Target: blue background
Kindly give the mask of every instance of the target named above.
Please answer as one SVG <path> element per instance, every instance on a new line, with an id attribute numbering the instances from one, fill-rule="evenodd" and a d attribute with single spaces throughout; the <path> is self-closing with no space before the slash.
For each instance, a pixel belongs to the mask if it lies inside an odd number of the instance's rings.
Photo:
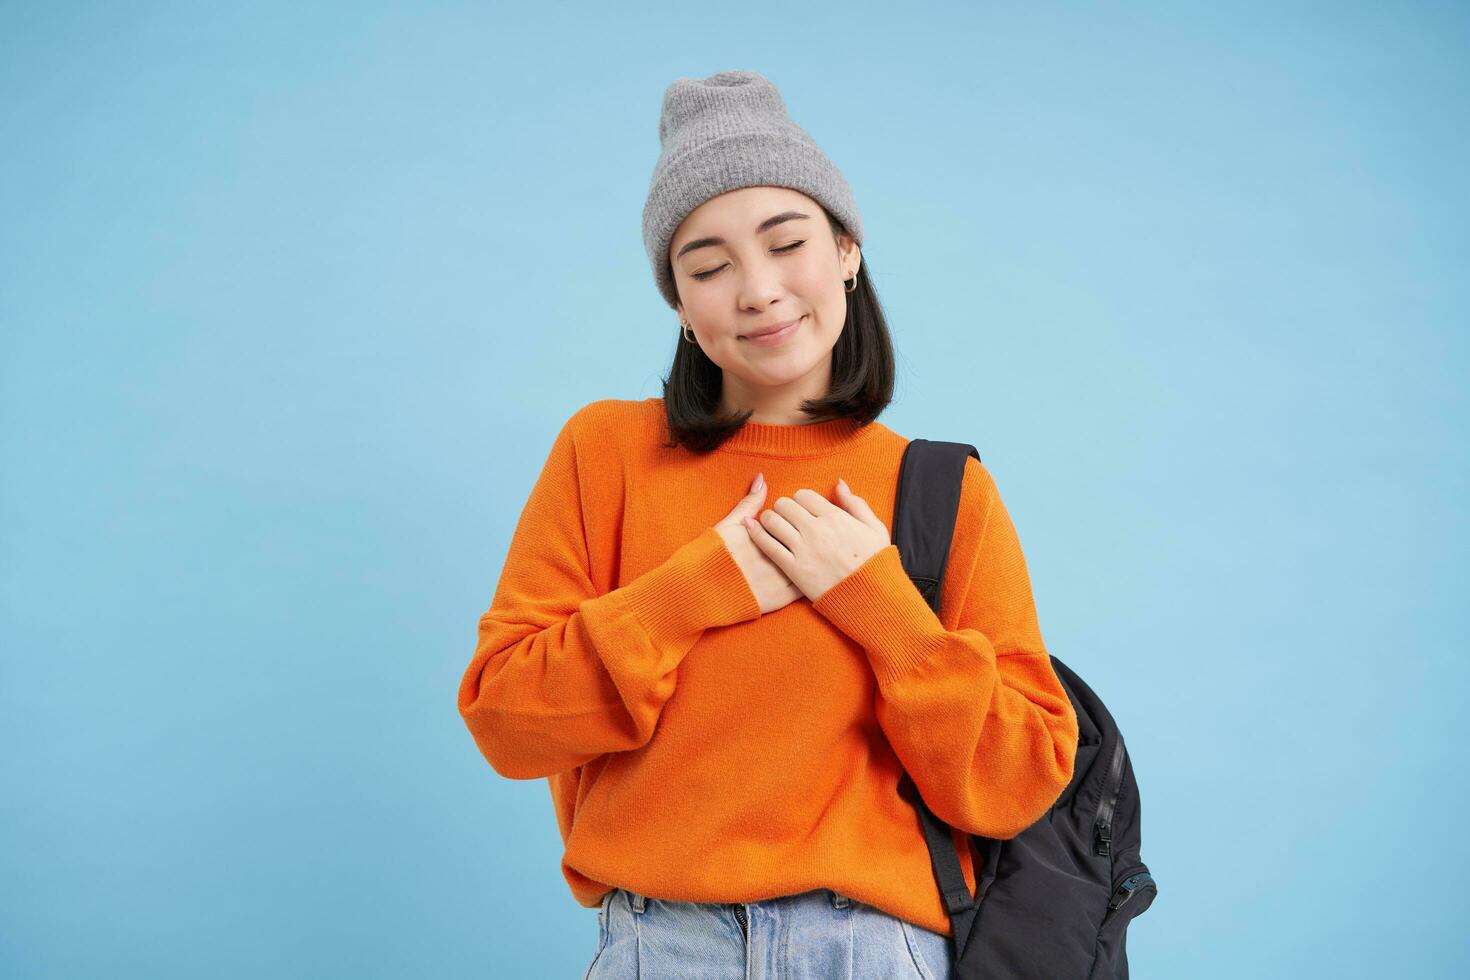
<path id="1" fill-rule="evenodd" d="M 852 184 L 866 224 L 865 260 L 887 308 L 900 359 L 898 396 L 882 421 L 904 435 L 972 441 L 997 479 L 1023 539 L 1047 647 L 1091 681 L 1123 725 L 1143 793 L 1144 855 L 1161 885 L 1157 903 L 1129 929 L 1135 978 L 1463 977 L 1470 972 L 1463 710 L 1467 695 L 1467 107 L 1470 14 L 1461 3 L 625 6 L 5 4 L 0 10 L 0 461 L 0 647 L 0 973 L 8 977 L 235 977 L 580 976 L 596 948 L 596 914 L 570 899 L 547 784 L 500 779 L 477 753 L 454 702 L 524 499 L 564 418 L 589 400 L 657 396 L 679 329 L 654 288 L 639 234 L 663 91 L 671 79 L 742 67 L 765 73 Z"/>

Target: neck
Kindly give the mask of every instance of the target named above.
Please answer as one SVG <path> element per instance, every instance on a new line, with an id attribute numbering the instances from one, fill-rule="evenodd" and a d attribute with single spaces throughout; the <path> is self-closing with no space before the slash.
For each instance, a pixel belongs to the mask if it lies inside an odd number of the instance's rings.
<path id="1" fill-rule="evenodd" d="M 805 376 L 787 384 L 778 386 L 764 386 L 748 384 L 726 371 L 722 380 L 721 396 L 718 405 L 720 415 L 732 415 L 753 411 L 749 421 L 768 425 L 801 426 L 810 424 L 809 418 L 800 406 L 806 401 L 823 397 L 830 387 L 830 357 L 824 363 Z"/>

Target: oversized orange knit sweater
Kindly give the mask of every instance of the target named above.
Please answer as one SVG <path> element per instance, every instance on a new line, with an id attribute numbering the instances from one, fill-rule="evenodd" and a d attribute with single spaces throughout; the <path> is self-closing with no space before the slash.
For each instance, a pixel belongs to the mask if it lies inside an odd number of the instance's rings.
<path id="1" fill-rule="evenodd" d="M 864 427 L 845 419 L 801 426 L 751 422 L 711 455 L 666 447 L 663 400 L 597 400 L 576 411 L 560 430 L 516 526 L 502 574 L 457 695 L 460 714 L 494 772 L 512 779 L 547 778 L 565 848 L 561 869 L 578 904 L 594 908 L 611 886 L 676 902 L 750 902 L 827 887 L 931 930 L 952 935 L 915 809 L 897 791 L 906 770 L 937 817 L 951 825 L 966 882 L 975 888 L 974 858 L 961 831 L 999 838 L 1013 836 L 1044 814 L 1071 779 L 1078 723 L 1044 649 L 1019 539 L 988 469 L 970 457 L 938 617 L 909 580 L 892 542 L 813 602 L 802 598 L 765 615 L 714 525 L 746 494 L 758 470 L 770 485 L 763 507 L 805 486 L 831 499 L 840 476 L 891 529 L 904 438 L 876 421 Z"/>

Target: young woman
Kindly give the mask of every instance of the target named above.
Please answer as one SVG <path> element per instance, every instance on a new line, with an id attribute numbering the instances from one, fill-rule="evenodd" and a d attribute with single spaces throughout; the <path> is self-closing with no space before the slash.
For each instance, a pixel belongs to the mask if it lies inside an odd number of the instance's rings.
<path id="1" fill-rule="evenodd" d="M 661 151 L 643 217 L 655 282 L 679 318 L 682 337 L 661 399 L 592 401 L 562 426 L 518 523 L 501 577 L 458 694 L 458 708 L 484 757 L 502 777 L 548 780 L 564 844 L 562 871 L 578 903 L 599 909 L 599 939 L 588 978 L 951 977 L 951 933 L 913 802 L 898 789 L 905 771 L 936 815 L 952 827 L 968 886 L 975 889 L 974 860 L 963 833 L 1010 838 L 1042 816 L 1071 780 L 1078 721 L 1043 646 L 1020 542 L 989 470 L 968 459 L 938 617 L 907 576 L 890 532 L 904 438 L 875 420 L 892 397 L 894 353 L 862 255 L 860 217 L 845 179 L 789 117 L 777 89 L 755 72 L 733 71 L 674 82 L 664 94 Z"/>

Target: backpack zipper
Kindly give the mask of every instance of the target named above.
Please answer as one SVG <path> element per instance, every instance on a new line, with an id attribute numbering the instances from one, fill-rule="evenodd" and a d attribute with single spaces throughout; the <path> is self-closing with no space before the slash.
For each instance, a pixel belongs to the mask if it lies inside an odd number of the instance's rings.
<path id="1" fill-rule="evenodd" d="M 1141 871 L 1130 876 L 1121 883 L 1114 892 L 1108 903 L 1108 907 L 1110 911 L 1116 910 L 1126 903 L 1147 883 L 1153 883 L 1152 874 L 1146 871 Z"/>
<path id="2" fill-rule="evenodd" d="M 1107 781 L 1108 790 L 1100 802 L 1095 820 L 1094 833 L 1095 854 L 1111 857 L 1111 822 L 1117 799 L 1120 793 L 1123 755 L 1123 743 L 1120 735 L 1116 743 L 1110 763 Z"/>
<path id="3" fill-rule="evenodd" d="M 1103 928 L 1112 920 L 1119 910 L 1141 893 L 1148 890 L 1157 891 L 1157 886 L 1151 873 L 1146 870 L 1140 870 L 1128 876 L 1117 886 L 1109 900 L 1102 922 Z"/>

